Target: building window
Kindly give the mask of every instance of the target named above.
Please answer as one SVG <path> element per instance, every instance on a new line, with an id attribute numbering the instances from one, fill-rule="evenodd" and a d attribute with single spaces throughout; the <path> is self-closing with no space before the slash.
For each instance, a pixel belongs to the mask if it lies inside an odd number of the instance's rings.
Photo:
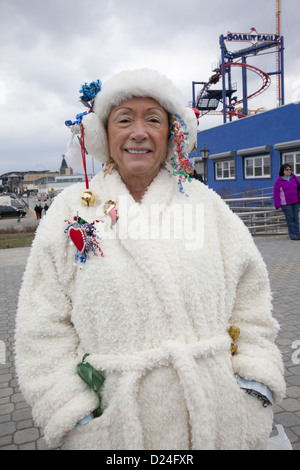
<path id="1" fill-rule="evenodd" d="M 70 176 L 69 178 L 67 177 L 58 178 L 56 179 L 56 183 L 71 183 L 82 182 L 83 180 L 83 176 L 75 177 Z"/>
<path id="2" fill-rule="evenodd" d="M 283 164 L 286 163 L 290 164 L 291 167 L 293 172 L 294 173 L 298 176 L 300 176 L 300 151 L 295 151 L 293 152 L 283 153 L 282 158 L 282 162 Z"/>
<path id="3" fill-rule="evenodd" d="M 262 178 L 271 177 L 270 157 L 269 155 L 267 156 L 261 156 L 249 157 L 245 158 L 244 165 L 245 175 L 245 179 L 254 178 Z"/>
<path id="4" fill-rule="evenodd" d="M 235 164 L 234 160 L 229 161 L 216 162 L 215 165 L 215 176 L 216 180 L 233 179 L 235 179 Z"/>

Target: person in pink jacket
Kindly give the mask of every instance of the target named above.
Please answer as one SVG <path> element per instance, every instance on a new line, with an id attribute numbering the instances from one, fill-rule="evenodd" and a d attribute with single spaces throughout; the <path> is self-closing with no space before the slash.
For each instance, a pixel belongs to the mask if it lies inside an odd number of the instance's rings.
<path id="1" fill-rule="evenodd" d="M 277 211 L 280 207 L 285 215 L 289 235 L 292 240 L 300 240 L 299 221 L 299 202 L 298 189 L 300 189 L 300 181 L 298 177 L 292 173 L 291 165 L 285 162 L 280 169 L 279 176 L 276 180 L 274 186 L 274 204 Z"/>

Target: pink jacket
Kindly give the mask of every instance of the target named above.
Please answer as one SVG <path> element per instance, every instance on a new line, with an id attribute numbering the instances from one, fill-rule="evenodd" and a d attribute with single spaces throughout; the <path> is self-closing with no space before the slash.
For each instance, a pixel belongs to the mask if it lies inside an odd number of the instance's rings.
<path id="1" fill-rule="evenodd" d="M 298 198 L 297 188 L 300 188 L 300 180 L 296 175 L 292 174 L 288 182 L 284 177 L 280 176 L 275 180 L 273 195 L 275 208 L 278 209 L 283 205 L 292 204 L 299 202 L 299 196 Z"/>

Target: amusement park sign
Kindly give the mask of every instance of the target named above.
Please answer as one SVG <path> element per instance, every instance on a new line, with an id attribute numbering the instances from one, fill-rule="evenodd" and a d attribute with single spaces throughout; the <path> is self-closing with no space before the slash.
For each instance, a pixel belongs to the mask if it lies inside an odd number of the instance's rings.
<path id="1" fill-rule="evenodd" d="M 279 42 L 281 37 L 277 34 L 272 34 L 258 33 L 255 28 L 251 28 L 251 29 L 250 33 L 244 34 L 246 33 L 236 33 L 228 32 L 226 38 L 225 36 L 225 40 L 233 42 L 250 42 L 254 44 L 265 42 Z"/>

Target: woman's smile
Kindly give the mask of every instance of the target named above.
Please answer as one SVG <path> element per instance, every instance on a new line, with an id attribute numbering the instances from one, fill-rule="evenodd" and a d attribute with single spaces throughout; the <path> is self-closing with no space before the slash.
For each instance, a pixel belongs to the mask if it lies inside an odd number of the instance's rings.
<path id="1" fill-rule="evenodd" d="M 152 151 L 151 150 L 135 149 L 123 149 L 127 152 L 134 155 L 143 155 L 148 154 Z"/>

